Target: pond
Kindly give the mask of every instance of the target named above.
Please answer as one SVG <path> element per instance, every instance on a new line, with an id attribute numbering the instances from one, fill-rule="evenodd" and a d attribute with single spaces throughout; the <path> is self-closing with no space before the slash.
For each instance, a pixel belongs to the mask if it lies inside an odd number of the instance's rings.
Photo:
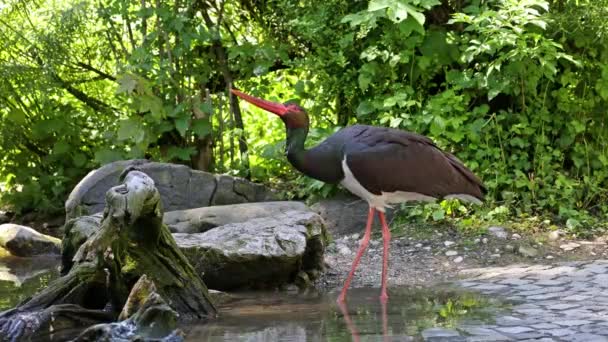
<path id="1" fill-rule="evenodd" d="M 58 277 L 60 261 L 59 257 L 48 256 L 32 258 L 23 258 L 8 256 L 0 257 L 0 311 L 12 308 L 42 289 L 46 288 L 50 281 Z"/>
<path id="2" fill-rule="evenodd" d="M 447 286 L 433 288 L 413 288 L 409 287 L 389 288 L 390 299 L 386 305 L 382 305 L 378 298 L 380 290 L 376 288 L 365 288 L 353 289 L 349 292 L 347 305 L 341 307 L 336 304 L 337 293 L 320 293 L 298 294 L 281 292 L 269 293 L 243 293 L 227 295 L 219 304 L 221 316 L 216 320 L 203 325 L 185 327 L 187 341 L 347 341 L 351 340 L 356 341 L 412 341 L 421 340 L 423 331 L 437 327 L 450 328 L 465 324 L 476 324 L 491 323 L 496 314 L 507 309 L 510 304 L 472 292 L 467 292 Z"/>
<path id="3" fill-rule="evenodd" d="M 344 306 L 338 306 L 335 301 L 338 293 L 323 293 L 311 291 L 305 293 L 289 292 L 246 292 L 223 294 L 218 297 L 219 318 L 201 325 L 194 324 L 181 327 L 186 333 L 186 341 L 284 341 L 288 342 L 313 341 L 419 341 L 429 328 L 452 328 L 468 324 L 491 324 L 498 313 L 508 309 L 510 303 L 446 285 L 426 288 L 404 287 L 389 287 L 390 298 L 386 305 L 382 305 L 378 298 L 380 291 L 376 288 L 365 288 L 351 289 L 348 294 L 348 303 Z M 0 311 L 13 307 L 43 288 L 58 275 L 59 259 L 45 257 L 32 259 L 18 258 L 0 258 Z"/>

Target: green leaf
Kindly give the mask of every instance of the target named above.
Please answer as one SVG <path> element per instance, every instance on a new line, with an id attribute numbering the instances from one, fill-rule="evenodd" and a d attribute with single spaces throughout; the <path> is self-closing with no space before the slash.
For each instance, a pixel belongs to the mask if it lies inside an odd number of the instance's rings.
<path id="1" fill-rule="evenodd" d="M 201 137 L 201 138 L 206 136 L 212 132 L 212 129 L 211 124 L 208 119 L 196 119 L 195 121 L 194 119 L 192 126 L 192 130 L 197 136 Z"/>
<path id="2" fill-rule="evenodd" d="M 391 7 L 393 1 L 389 0 L 371 0 L 368 5 L 368 7 L 367 11 L 371 12 Z"/>
<path id="3" fill-rule="evenodd" d="M 187 131 L 189 127 L 190 117 L 186 115 L 179 117 L 174 120 L 175 127 L 178 131 L 182 137 L 185 136 L 186 132 Z"/>
<path id="4" fill-rule="evenodd" d="M 371 101 L 362 101 L 358 106 L 356 110 L 357 116 L 364 116 L 369 114 L 373 112 L 375 109 Z"/>
<path id="5" fill-rule="evenodd" d="M 445 212 L 442 207 L 438 209 L 434 210 L 432 214 L 432 217 L 434 221 L 440 221 L 444 219 L 445 219 Z"/>
<path id="6" fill-rule="evenodd" d="M 134 91 L 138 84 L 138 79 L 134 76 L 130 74 L 126 73 L 118 77 L 117 81 L 119 85 L 116 91 L 117 94 L 123 93 L 130 94 Z"/>
<path id="7" fill-rule="evenodd" d="M 425 18 L 424 14 L 420 12 L 415 8 L 408 4 L 404 4 L 400 3 L 400 5 L 404 6 L 406 11 L 417 21 L 420 26 L 423 26 L 425 22 Z"/>
<path id="8" fill-rule="evenodd" d="M 181 160 L 190 160 L 191 155 L 194 155 L 197 151 L 192 147 L 181 148 L 183 147 L 170 146 L 167 153 L 169 159 L 177 158 Z"/>
<path id="9" fill-rule="evenodd" d="M 100 164 L 102 165 L 115 161 L 123 159 L 123 156 L 121 152 L 108 148 L 104 148 L 95 152 L 95 161 Z"/>
<path id="10" fill-rule="evenodd" d="M 359 88 L 364 91 L 366 90 L 371 82 L 371 75 L 367 73 L 360 73 L 358 77 L 358 80 Z"/>
<path id="11" fill-rule="evenodd" d="M 122 141 L 126 140 L 131 139 L 137 143 L 142 141 L 145 135 L 145 132 L 141 123 L 138 118 L 133 117 L 125 120 L 120 121 L 119 125 L 118 134 L 118 140 Z"/>
<path id="12" fill-rule="evenodd" d="M 70 145 L 66 142 L 62 140 L 59 140 L 61 141 L 56 142 L 53 148 L 53 154 L 58 155 L 59 155 L 67 153 L 70 149 Z"/>
<path id="13" fill-rule="evenodd" d="M 83 153 L 78 152 L 74 154 L 73 157 L 74 166 L 79 167 L 79 168 L 84 167 L 87 162 L 87 158 L 86 157 Z"/>

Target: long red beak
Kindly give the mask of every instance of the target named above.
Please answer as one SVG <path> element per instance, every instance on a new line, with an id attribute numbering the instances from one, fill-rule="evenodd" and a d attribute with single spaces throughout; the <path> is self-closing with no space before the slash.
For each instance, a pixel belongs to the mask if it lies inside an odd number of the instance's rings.
<path id="1" fill-rule="evenodd" d="M 276 103 L 261 99 L 255 97 L 244 93 L 240 91 L 235 89 L 231 89 L 231 92 L 234 94 L 250 103 L 251 103 L 258 107 L 278 115 L 281 116 L 287 113 L 288 111 L 287 107 L 284 104 Z"/>

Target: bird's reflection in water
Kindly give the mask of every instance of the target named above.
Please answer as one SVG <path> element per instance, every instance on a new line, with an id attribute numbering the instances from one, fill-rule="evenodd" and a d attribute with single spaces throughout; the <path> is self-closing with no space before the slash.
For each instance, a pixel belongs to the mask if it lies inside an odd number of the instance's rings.
<path id="1" fill-rule="evenodd" d="M 345 323 L 350 332 L 353 341 L 358 342 L 360 341 L 359 333 L 356 325 L 351 318 L 348 309 L 347 302 L 337 301 L 337 305 L 341 312 Z M 380 300 L 381 308 L 382 325 L 383 341 L 387 342 L 392 340 L 388 334 L 388 316 L 387 312 L 388 300 Z"/>

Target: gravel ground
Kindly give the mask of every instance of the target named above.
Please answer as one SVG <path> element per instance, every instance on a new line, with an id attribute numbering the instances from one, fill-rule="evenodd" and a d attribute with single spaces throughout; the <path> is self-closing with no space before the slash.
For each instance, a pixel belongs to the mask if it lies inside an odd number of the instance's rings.
<path id="1" fill-rule="evenodd" d="M 412 227 L 402 228 L 398 234 L 394 233 L 390 244 L 389 275 L 389 286 L 414 285 L 429 285 L 456 279 L 462 271 L 467 269 L 490 266 L 503 266 L 521 263 L 534 264 L 548 264 L 562 261 L 591 260 L 608 258 L 608 251 L 605 237 L 600 237 L 592 241 L 577 241 L 566 239 L 560 232 L 541 233 L 522 236 L 501 227 L 490 228 L 487 234 L 476 236 L 467 236 L 451 228 L 439 229 Z M 327 247 L 325 255 L 326 270 L 320 279 L 316 281 L 317 288 L 331 291 L 340 289 L 350 269 L 354 258 L 359 247 L 361 234 L 354 234 L 349 236 L 335 237 L 333 242 Z M 382 259 L 382 240 L 379 232 L 374 232 L 368 248 L 357 269 L 351 287 L 379 287 L 381 281 Z"/>

